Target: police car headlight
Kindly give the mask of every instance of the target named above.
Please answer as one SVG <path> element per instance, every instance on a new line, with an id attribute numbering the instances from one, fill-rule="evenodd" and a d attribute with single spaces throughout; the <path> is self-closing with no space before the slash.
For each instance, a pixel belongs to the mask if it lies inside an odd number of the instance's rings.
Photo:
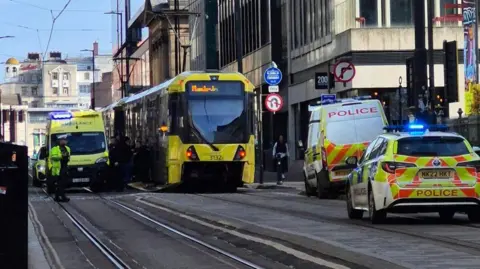
<path id="1" fill-rule="evenodd" d="M 97 164 L 106 163 L 107 163 L 108 159 L 109 158 L 103 157 L 98 159 L 97 159 L 95 163 Z"/>
<path id="2" fill-rule="evenodd" d="M 44 165 L 40 165 L 37 167 L 38 171 L 39 172 L 44 173 L 45 171 L 45 166 Z"/>

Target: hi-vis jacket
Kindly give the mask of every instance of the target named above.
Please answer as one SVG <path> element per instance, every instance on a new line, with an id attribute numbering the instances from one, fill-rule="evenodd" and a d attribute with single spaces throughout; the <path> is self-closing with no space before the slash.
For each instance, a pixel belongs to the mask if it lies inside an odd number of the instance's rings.
<path id="1" fill-rule="evenodd" d="M 60 174 L 61 165 L 62 155 L 61 151 L 60 146 L 56 146 L 51 149 L 49 156 L 50 165 L 51 169 L 51 175 L 54 176 L 59 176 Z M 65 146 L 69 156 L 71 152 L 69 147 L 67 146 Z"/>

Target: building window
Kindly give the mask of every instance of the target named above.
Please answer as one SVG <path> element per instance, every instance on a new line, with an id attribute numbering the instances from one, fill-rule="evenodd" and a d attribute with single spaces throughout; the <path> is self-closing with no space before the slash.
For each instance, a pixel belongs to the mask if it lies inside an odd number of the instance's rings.
<path id="1" fill-rule="evenodd" d="M 25 82 L 25 76 L 23 75 L 19 75 L 19 81 L 21 82 Z"/>
<path id="2" fill-rule="evenodd" d="M 12 72 L 15 73 L 17 72 L 17 68 L 16 67 L 12 67 Z"/>
<path id="3" fill-rule="evenodd" d="M 368 26 L 376 26 L 378 25 L 377 14 L 377 0 L 360 0 L 360 17 L 366 18 L 365 19 L 365 25 Z M 393 8 L 395 2 L 402 2 L 402 0 L 393 0 L 395 1 L 391 1 L 392 8 L 391 9 L 392 11 L 397 12 L 397 10 Z"/>
<path id="4" fill-rule="evenodd" d="M 21 88 L 22 96 L 27 96 L 28 94 L 28 87 L 24 86 L 22 87 Z"/>
<path id="5" fill-rule="evenodd" d="M 28 105 L 28 102 L 27 101 L 22 101 L 22 105 L 26 105 L 24 106 Z"/>
<path id="6" fill-rule="evenodd" d="M 69 78 L 69 74 L 67 73 L 63 73 L 63 80 L 68 80 Z"/>
<path id="7" fill-rule="evenodd" d="M 57 87 L 53 87 L 52 89 L 52 93 L 55 95 L 58 95 L 58 88 Z"/>
<path id="8" fill-rule="evenodd" d="M 411 25 L 413 22 L 413 0 L 396 0 L 390 2 L 391 7 L 390 11 L 391 21 L 391 25 L 394 26 L 400 26 Z"/>
<path id="9" fill-rule="evenodd" d="M 89 80 L 90 78 L 90 74 L 91 73 L 88 72 L 84 73 L 84 78 L 85 80 Z"/>
<path id="10" fill-rule="evenodd" d="M 9 67 L 5 67 L 7 68 L 5 69 L 8 74 L 9 71 Z"/>
<path id="11" fill-rule="evenodd" d="M 54 80 L 58 80 L 58 73 L 54 72 L 53 74 L 52 72 L 52 79 Z"/>
<path id="12" fill-rule="evenodd" d="M 35 87 L 31 87 L 31 90 L 32 96 L 37 96 L 38 94 L 38 87 L 34 86 Z"/>
<path id="13" fill-rule="evenodd" d="M 64 95 L 68 95 L 69 89 L 67 87 L 63 87 L 63 93 Z"/>
<path id="14" fill-rule="evenodd" d="M 446 9 L 445 6 L 447 4 L 457 4 L 457 0 L 440 0 L 440 14 L 442 17 L 446 15 L 450 15 L 457 14 L 457 8 L 450 8 Z"/>
<path id="15" fill-rule="evenodd" d="M 81 93 L 90 93 L 90 86 L 88 85 L 79 85 L 80 94 Z"/>

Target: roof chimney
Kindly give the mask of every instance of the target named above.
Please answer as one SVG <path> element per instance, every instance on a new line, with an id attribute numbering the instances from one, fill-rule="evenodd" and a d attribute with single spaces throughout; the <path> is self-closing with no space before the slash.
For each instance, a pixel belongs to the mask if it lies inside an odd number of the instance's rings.
<path id="1" fill-rule="evenodd" d="M 94 56 L 98 56 L 98 44 L 99 43 L 95 42 L 93 44 L 93 54 Z"/>

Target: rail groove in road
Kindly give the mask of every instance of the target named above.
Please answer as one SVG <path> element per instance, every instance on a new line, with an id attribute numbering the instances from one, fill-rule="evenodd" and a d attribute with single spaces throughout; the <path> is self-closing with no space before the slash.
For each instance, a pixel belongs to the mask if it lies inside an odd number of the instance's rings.
<path id="1" fill-rule="evenodd" d="M 399 230 L 382 225 L 375 225 L 360 221 L 353 221 L 346 219 L 342 220 L 331 216 L 322 216 L 311 213 L 312 212 L 294 210 L 277 206 L 272 206 L 250 202 L 246 199 L 239 201 L 232 199 L 228 199 L 224 197 L 216 197 L 199 194 L 195 194 L 200 197 L 243 205 L 247 205 L 263 209 L 274 210 L 287 213 L 293 216 L 297 216 L 314 220 L 319 220 L 336 224 L 355 226 L 392 233 L 414 237 L 447 245 L 454 245 L 460 248 L 476 251 L 476 254 L 480 253 L 480 244 L 462 241 L 451 238 L 444 238 L 432 235 L 427 235 L 427 234 L 411 232 L 403 230 Z M 471 226 L 456 224 L 459 226 L 478 229 L 478 226 Z M 253 195 L 254 196 L 261 197 L 265 199 L 276 199 L 272 197 L 264 197 L 257 195 Z M 243 193 L 242 193 L 242 195 L 252 195 Z"/>
<path id="2" fill-rule="evenodd" d="M 166 224 L 156 220 L 128 206 L 113 200 L 106 198 L 99 194 L 95 194 L 96 196 L 105 201 L 113 204 L 124 209 L 145 220 L 159 227 L 175 234 L 183 238 L 188 240 L 217 253 L 237 262 L 248 267 L 255 269 L 264 269 L 264 268 L 229 252 L 216 247 L 197 238 L 184 233 Z M 83 188 L 87 191 L 93 193 L 92 191 L 87 188 Z"/>
<path id="3" fill-rule="evenodd" d="M 106 257 L 116 268 L 121 269 L 130 269 L 130 266 L 119 258 L 119 257 L 98 238 L 91 232 L 72 214 L 60 203 L 57 203 L 62 210 L 66 215 L 72 222 L 75 227 L 79 229 L 82 234 Z M 53 200 L 44 189 L 42 189 L 44 193 L 48 196 Z"/>

